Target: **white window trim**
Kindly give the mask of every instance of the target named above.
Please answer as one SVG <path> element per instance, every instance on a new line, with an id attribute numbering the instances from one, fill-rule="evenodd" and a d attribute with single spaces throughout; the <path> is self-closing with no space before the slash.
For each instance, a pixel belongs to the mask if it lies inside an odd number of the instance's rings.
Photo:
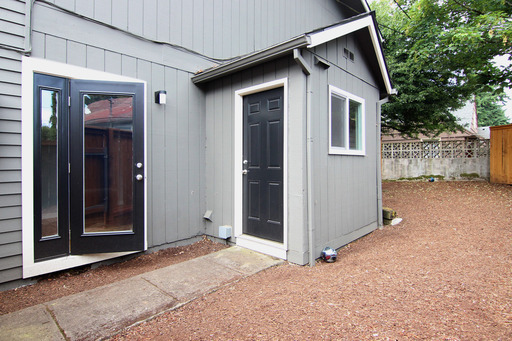
<path id="1" fill-rule="evenodd" d="M 288 195 L 287 186 L 288 182 L 287 173 L 288 175 L 287 167 L 288 159 L 287 155 L 288 127 L 288 82 L 287 77 L 273 81 L 241 89 L 235 91 L 234 143 L 234 232 L 236 239 L 236 244 L 240 246 L 283 259 L 287 259 L 288 241 Z M 243 152 L 243 97 L 249 95 L 281 87 L 284 89 L 283 102 L 284 109 L 283 116 L 283 216 L 283 243 L 279 243 L 256 237 L 243 234 L 243 178 L 242 174 Z"/>
<path id="2" fill-rule="evenodd" d="M 39 73 L 71 79 L 141 83 L 144 85 L 144 164 L 147 164 L 147 105 L 146 82 L 138 79 L 113 74 L 32 57 L 22 56 L 22 63 L 22 246 L 23 278 L 27 278 L 89 264 L 130 254 L 135 252 L 121 252 L 79 255 L 72 255 L 39 262 L 34 262 L 34 220 L 33 171 L 34 167 L 33 158 L 33 80 L 34 73 Z M 147 200 L 144 202 L 144 250 L 147 250 Z M 144 167 L 144 195 L 147 199 L 147 167 Z"/>
<path id="3" fill-rule="evenodd" d="M 329 84 L 329 109 L 328 113 L 329 117 L 329 154 L 340 155 L 347 155 L 366 156 L 366 124 L 365 101 L 364 99 Z M 351 99 L 361 104 L 361 149 L 357 150 L 334 146 L 332 146 L 332 95 L 334 94 L 346 98 L 345 122 L 348 122 L 349 118 L 349 103 Z M 345 126 L 346 131 L 344 133 L 345 141 L 345 145 L 349 147 L 348 123 Z"/>

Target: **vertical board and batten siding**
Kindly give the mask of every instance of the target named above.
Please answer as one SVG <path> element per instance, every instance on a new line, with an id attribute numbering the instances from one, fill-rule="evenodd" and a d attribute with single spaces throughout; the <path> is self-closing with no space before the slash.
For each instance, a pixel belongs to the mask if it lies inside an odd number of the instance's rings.
<path id="1" fill-rule="evenodd" d="M 161 0 L 109 0 L 95 1 L 73 0 L 51 0 L 49 1 L 68 10 L 144 37 L 148 39 L 170 43 L 187 48 L 212 58 L 231 58 L 259 50 L 307 32 L 336 23 L 345 17 L 343 12 L 349 10 L 335 1 L 327 0 Z"/>
<path id="2" fill-rule="evenodd" d="M 15 50 L 21 51 L 24 47 L 25 12 L 25 1 L 13 1 L 1 0 L 0 5 L 0 41 L 4 47 L 0 47 L 0 283 L 20 278 L 22 261 L 21 252 L 22 247 L 21 242 L 21 54 Z"/>
<path id="3" fill-rule="evenodd" d="M 148 163 L 145 167 L 148 171 L 148 246 L 152 247 L 191 238 L 202 233 L 204 226 L 201 218 L 204 211 L 204 202 L 202 193 L 204 173 L 204 142 L 203 104 L 204 93 L 189 81 L 192 74 L 188 71 L 165 66 L 165 50 L 161 50 L 162 46 L 138 40 L 123 33 L 83 20 L 76 21 L 73 32 L 62 31 L 58 37 L 58 30 L 46 17 L 54 17 L 56 22 L 78 20 L 66 14 L 50 8 L 36 5 L 34 13 L 34 46 L 32 56 L 71 64 L 97 70 L 136 78 L 147 82 L 147 157 Z M 158 90 L 167 90 L 168 100 L 166 105 L 154 104 L 154 92 Z M 90 33 L 90 37 L 84 37 L 84 44 L 76 40 L 77 31 Z M 105 47 L 108 42 L 115 51 Z M 96 39 L 98 46 L 92 45 Z M 40 20 L 43 13 L 46 19 Z M 101 37 L 93 40 L 91 36 Z"/>
<path id="4" fill-rule="evenodd" d="M 307 236 L 304 228 L 305 224 L 305 143 L 305 78 L 301 70 L 296 64 L 291 57 L 284 57 L 274 61 L 265 63 L 214 81 L 204 87 L 207 89 L 206 102 L 206 209 L 213 211 L 211 222 L 206 222 L 206 233 L 210 235 L 218 235 L 218 226 L 234 224 L 234 162 L 234 135 L 235 91 L 242 89 L 283 78 L 288 79 L 288 113 L 288 151 L 288 175 L 288 224 L 289 228 L 288 241 L 289 252 L 287 257 L 290 261 L 303 264 L 307 247 Z"/>
<path id="5" fill-rule="evenodd" d="M 491 183 L 512 184 L 512 125 L 504 125 L 502 126 L 498 126 L 490 127 L 491 134 L 490 137 L 490 179 Z"/>
<path id="6" fill-rule="evenodd" d="M 369 73 L 367 64 L 352 34 L 317 47 L 312 52 L 328 61 L 332 65 L 326 70 L 316 66 L 312 77 L 314 93 L 313 100 L 312 126 L 313 134 L 313 184 L 315 239 L 315 255 L 319 255 L 324 246 L 339 247 L 369 232 L 377 227 L 377 157 L 376 103 L 379 99 L 379 90 L 373 76 Z M 366 149 L 365 156 L 329 155 L 329 84 L 365 99 Z M 344 47 L 355 53 L 355 61 L 346 60 L 343 53 Z"/>
<path id="7" fill-rule="evenodd" d="M 204 224 L 202 218 L 204 211 L 204 93 L 190 81 L 192 65 L 207 66 L 208 62 L 195 60 L 193 55 L 182 62 L 183 69 L 178 68 L 179 60 L 167 63 L 166 60 L 177 54 L 170 48 L 139 40 L 123 33 L 75 17 L 47 6 L 36 3 L 34 7 L 32 57 L 40 58 L 140 79 L 147 82 L 147 116 L 148 224 L 148 247 L 154 247 L 186 240 L 204 233 Z M 22 278 L 21 210 L 21 56 L 18 52 L 0 49 L 0 75 L 6 75 L 0 81 L 0 283 Z M 153 103 L 156 90 L 167 90 L 168 104 L 164 106 Z M 59 25 L 72 23 L 76 30 L 62 30 Z M 83 34 L 83 43 L 77 36 Z"/>
<path id="8" fill-rule="evenodd" d="M 232 129 L 229 112 L 214 113 L 223 117 L 222 124 L 204 114 L 209 106 L 232 108 L 232 94 L 213 89 L 205 104 L 205 93 L 190 81 L 191 74 L 213 66 L 212 62 L 197 55 L 161 42 L 181 46 L 212 58 L 231 58 L 265 48 L 311 30 L 336 23 L 346 17 L 344 7 L 335 1 L 327 0 L 116 0 L 94 1 L 70 0 L 48 0 L 34 3 L 32 21 L 32 56 L 63 63 L 132 77 L 147 81 L 148 147 L 148 242 L 150 247 L 186 239 L 204 232 L 203 214 L 206 208 L 205 197 L 215 206 L 215 221 L 225 223 L 232 218 L 232 182 L 223 165 L 217 163 L 217 157 L 232 167 L 232 155 L 223 155 L 223 150 L 231 150 Z M 0 282 L 21 278 L 21 52 L 0 48 L 0 235 Z M 304 88 L 303 76 L 291 59 L 273 64 L 267 64 L 228 78 L 217 85 L 234 89 L 288 76 L 297 78 L 296 86 Z M 0 36 L 3 44 L 21 51 L 25 44 L 25 0 L 0 0 Z M 301 116 L 296 122 L 302 135 L 288 137 L 301 145 L 291 149 L 297 160 L 296 166 L 305 168 L 304 147 L 305 125 Z M 303 206 L 304 172 L 288 174 L 299 187 L 290 186 L 290 201 L 295 200 Z M 307 239 L 301 234 L 289 238 L 298 255 L 306 249 Z M 162 89 L 168 90 L 168 104 L 163 107 L 153 103 L 153 92 Z M 215 167 L 215 175 L 205 176 L 205 160 Z M 113 26 L 118 30 L 84 19 L 80 15 Z M 297 89 L 289 94 L 303 100 Z M 290 226 L 293 219 L 303 221 L 304 217 L 290 216 Z M 207 136 L 214 139 L 214 144 L 204 142 Z M 142 37 L 146 40 L 127 35 L 123 31 Z M 207 233 L 215 235 L 211 224 Z M 291 195 L 297 187 L 297 197 Z M 220 196 L 221 204 L 215 203 Z"/>

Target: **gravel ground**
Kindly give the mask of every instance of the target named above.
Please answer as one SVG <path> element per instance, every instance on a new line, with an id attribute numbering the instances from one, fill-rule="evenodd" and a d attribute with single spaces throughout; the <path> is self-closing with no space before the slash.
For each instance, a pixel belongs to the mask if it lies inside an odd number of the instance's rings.
<path id="1" fill-rule="evenodd" d="M 401 224 L 378 230 L 339 250 L 338 262 L 331 264 L 319 263 L 313 268 L 288 264 L 270 269 L 235 283 L 184 306 L 122 332 L 110 340 L 257 340 L 280 339 L 310 340 L 327 339 L 360 340 L 512 340 L 512 186 L 490 184 L 486 182 L 390 182 L 383 185 L 384 206 L 394 208 L 403 219 Z"/>

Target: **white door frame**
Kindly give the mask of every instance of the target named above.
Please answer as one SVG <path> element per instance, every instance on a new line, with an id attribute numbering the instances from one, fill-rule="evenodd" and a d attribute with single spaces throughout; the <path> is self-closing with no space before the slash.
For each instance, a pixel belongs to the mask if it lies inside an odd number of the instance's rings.
<path id="1" fill-rule="evenodd" d="M 234 143 L 234 220 L 234 233 L 237 245 L 276 257 L 283 259 L 287 259 L 288 241 L 288 192 L 287 188 L 288 178 L 287 166 L 288 160 L 287 156 L 288 134 L 288 79 L 284 78 L 248 87 L 235 91 Z M 242 173 L 243 151 L 243 98 L 245 96 L 273 89 L 283 87 L 283 104 L 284 108 L 283 115 L 283 218 L 283 243 L 280 243 L 256 237 L 243 234 L 243 177 Z"/>

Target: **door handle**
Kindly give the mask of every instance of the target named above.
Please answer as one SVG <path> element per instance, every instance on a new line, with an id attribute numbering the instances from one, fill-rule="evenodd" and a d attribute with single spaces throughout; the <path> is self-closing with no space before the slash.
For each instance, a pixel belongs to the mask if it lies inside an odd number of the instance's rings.
<path id="1" fill-rule="evenodd" d="M 138 174 L 135 176 L 136 180 L 141 181 L 143 178 L 144 177 L 140 174 Z"/>
<path id="2" fill-rule="evenodd" d="M 247 169 L 243 169 L 242 171 L 242 175 L 246 175 L 248 172 L 248 170 Z"/>

